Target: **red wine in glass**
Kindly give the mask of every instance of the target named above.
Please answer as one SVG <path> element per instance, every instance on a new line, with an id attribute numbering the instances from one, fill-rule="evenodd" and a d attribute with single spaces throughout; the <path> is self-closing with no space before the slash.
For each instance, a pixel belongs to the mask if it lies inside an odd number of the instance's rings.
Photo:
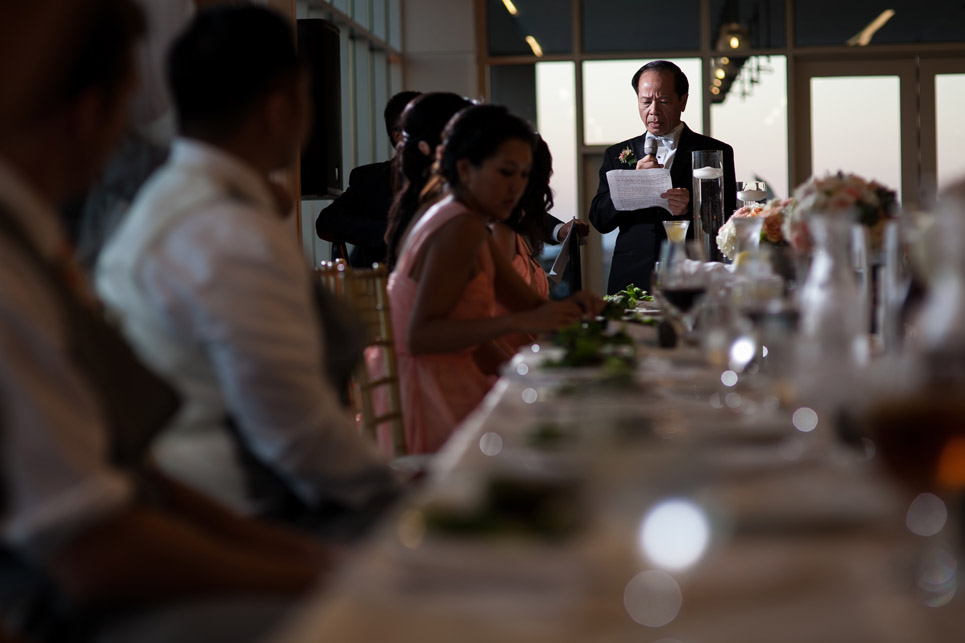
<path id="1" fill-rule="evenodd" d="M 664 288 L 661 292 L 666 299 L 681 312 L 686 313 L 690 311 L 698 297 L 706 292 L 706 287 L 684 287 L 682 288 Z"/>

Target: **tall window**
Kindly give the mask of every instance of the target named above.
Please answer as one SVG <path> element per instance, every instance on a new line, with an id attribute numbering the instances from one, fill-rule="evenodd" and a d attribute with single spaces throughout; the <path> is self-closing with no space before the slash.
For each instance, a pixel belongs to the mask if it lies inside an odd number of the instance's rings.
<path id="1" fill-rule="evenodd" d="M 839 168 L 866 174 L 899 191 L 906 207 L 929 206 L 938 188 L 965 177 L 965 165 L 957 158 L 962 139 L 957 108 L 965 87 L 965 14 L 959 0 L 898 0 L 845 3 L 832 0 L 682 0 L 665 4 L 628 0 L 475 0 L 486 21 L 480 41 L 482 62 L 488 72 L 490 101 L 503 103 L 532 119 L 539 129 L 552 131 L 558 192 L 575 189 L 576 211 L 585 217 L 596 188 L 596 175 L 605 147 L 642 132 L 628 78 L 644 62 L 661 58 L 675 61 L 686 72 L 692 88 L 683 120 L 691 127 L 734 146 L 737 180 L 764 180 L 773 196 L 784 197 L 813 173 Z M 891 86 L 880 86 L 880 79 L 836 79 L 861 75 L 860 65 L 885 58 L 897 65 L 912 65 L 920 101 Z M 607 241 L 593 234 L 584 263 L 584 284 L 599 290 L 606 281 Z M 575 72 L 572 103 L 565 104 L 561 87 L 536 82 L 548 65 L 571 65 Z M 834 75 L 816 73 L 814 62 L 833 61 Z M 575 146 L 575 153 L 556 154 L 555 146 Z M 562 137 L 563 122 L 571 122 L 572 136 Z M 927 99 L 929 114 L 920 112 Z"/>
<path id="2" fill-rule="evenodd" d="M 737 76 L 722 99 L 712 94 L 710 135 L 729 143 L 735 150 L 735 174 L 738 181 L 764 180 L 771 196 L 782 198 L 789 196 L 788 166 L 787 90 L 786 57 L 781 55 L 751 57 Z"/>

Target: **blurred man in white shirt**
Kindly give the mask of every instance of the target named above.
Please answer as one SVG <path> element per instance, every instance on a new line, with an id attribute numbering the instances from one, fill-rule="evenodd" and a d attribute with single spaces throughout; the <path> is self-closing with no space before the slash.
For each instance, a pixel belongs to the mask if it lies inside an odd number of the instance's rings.
<path id="1" fill-rule="evenodd" d="M 272 11 L 254 5 L 202 10 L 175 43 L 169 61 L 169 78 L 181 136 L 174 141 L 170 159 L 140 192 L 123 224 L 102 254 L 97 269 L 97 289 L 144 360 L 174 383 L 185 401 L 181 412 L 154 451 L 161 466 L 172 475 L 246 514 L 299 520 L 306 515 L 361 511 L 394 495 L 395 479 L 386 463 L 358 433 L 323 371 L 322 323 L 313 301 L 311 276 L 290 223 L 277 217 L 267 174 L 291 165 L 303 140 L 310 120 L 306 76 L 296 55 L 291 25 Z M 291 495 L 262 494 L 255 484 L 266 471 Z M 280 507 L 295 501 L 300 507 Z"/>

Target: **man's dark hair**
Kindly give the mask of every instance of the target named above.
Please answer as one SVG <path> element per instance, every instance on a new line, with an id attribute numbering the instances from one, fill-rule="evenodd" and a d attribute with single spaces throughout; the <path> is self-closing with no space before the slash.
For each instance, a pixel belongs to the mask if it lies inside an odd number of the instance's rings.
<path id="1" fill-rule="evenodd" d="M 141 9 L 130 0 L 95 0 L 87 3 L 90 7 L 84 14 L 85 21 L 75 31 L 77 35 L 70 54 L 50 90 L 41 100 L 39 114 L 44 114 L 68 103 L 90 89 L 99 89 L 107 93 L 116 92 L 134 73 L 134 45 L 146 32 L 146 22 Z"/>
<path id="2" fill-rule="evenodd" d="M 296 50 L 294 30 L 291 23 L 276 11 L 255 4 L 219 6 L 199 11 L 191 23 L 175 41 L 168 55 L 167 78 L 177 113 L 179 132 L 191 135 L 219 138 L 231 134 L 240 124 L 258 102 L 282 83 L 296 79 L 303 64 Z"/>
<path id="3" fill-rule="evenodd" d="M 402 127 L 402 122 L 401 117 L 405 108 L 410 101 L 419 96 L 422 92 L 414 91 L 401 91 L 392 96 L 387 103 L 384 110 L 384 118 L 386 129 L 390 142 L 394 144 L 392 140 L 394 131 L 401 131 Z"/>
<path id="4" fill-rule="evenodd" d="M 679 67 L 670 61 L 662 60 L 657 60 L 646 64 L 636 71 L 631 80 L 631 84 L 635 92 L 639 91 L 639 80 L 642 75 L 647 72 L 656 72 L 661 73 L 668 72 L 673 74 L 674 78 L 674 87 L 679 99 L 689 93 L 689 83 L 686 76 Z"/>

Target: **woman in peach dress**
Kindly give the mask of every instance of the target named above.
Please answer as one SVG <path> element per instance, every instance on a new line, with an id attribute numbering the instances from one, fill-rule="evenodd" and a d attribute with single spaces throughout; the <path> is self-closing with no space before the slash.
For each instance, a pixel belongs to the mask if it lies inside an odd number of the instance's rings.
<path id="1" fill-rule="evenodd" d="M 548 303 L 521 281 L 510 264 L 496 249 L 486 224 L 507 219 L 524 192 L 532 160 L 533 135 L 528 125 L 501 106 L 481 105 L 464 109 L 447 125 L 426 194 L 445 190 L 446 195 L 423 213 L 406 233 L 395 271 L 390 276 L 388 285 L 397 347 L 401 392 L 408 453 L 430 453 L 439 450 L 455 428 L 481 401 L 495 381 L 480 368 L 473 353 L 507 334 L 551 331 L 581 319 L 585 306 L 596 308 L 596 301 L 584 296 Z M 497 293 L 508 314 L 493 316 Z"/>

